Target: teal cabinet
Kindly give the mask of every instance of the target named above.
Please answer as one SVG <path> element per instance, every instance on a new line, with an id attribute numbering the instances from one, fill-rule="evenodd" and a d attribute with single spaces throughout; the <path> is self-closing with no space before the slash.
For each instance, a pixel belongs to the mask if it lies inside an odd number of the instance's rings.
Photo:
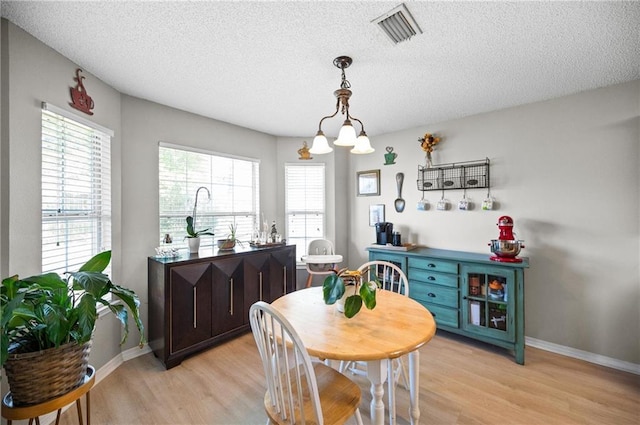
<path id="1" fill-rule="evenodd" d="M 418 248 L 408 251 L 391 251 L 385 248 L 369 247 L 369 260 L 380 260 L 392 262 L 400 266 L 409 279 L 409 296 L 427 308 L 434 317 L 438 328 L 513 350 L 516 363 L 524 364 L 524 269 L 529 267 L 528 259 L 524 257 L 521 263 L 500 263 L 489 260 L 490 254 L 484 254 L 426 248 Z"/>

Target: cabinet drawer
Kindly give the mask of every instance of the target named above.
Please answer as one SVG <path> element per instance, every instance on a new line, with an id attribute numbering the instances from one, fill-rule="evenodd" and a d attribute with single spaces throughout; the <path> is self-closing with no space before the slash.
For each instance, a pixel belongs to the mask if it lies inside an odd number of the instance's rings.
<path id="1" fill-rule="evenodd" d="M 409 286 L 409 294 L 411 298 L 421 301 L 442 305 L 454 308 L 458 308 L 458 290 L 453 288 L 446 287 L 438 285 L 425 284 L 421 282 L 410 281 Z"/>
<path id="2" fill-rule="evenodd" d="M 441 306 L 427 302 L 419 301 L 420 303 L 430 311 L 434 318 L 438 327 L 442 325 L 457 328 L 459 327 L 459 318 L 458 311 L 459 310 Z"/>
<path id="3" fill-rule="evenodd" d="M 427 258 L 416 258 L 410 257 L 408 260 L 408 267 L 413 268 L 426 270 L 435 271 L 443 273 L 447 273 L 458 274 L 458 263 L 448 261 L 431 259 Z"/>
<path id="4" fill-rule="evenodd" d="M 421 269 L 411 268 L 409 270 L 409 276 L 408 276 L 411 281 L 419 281 L 430 284 L 437 284 L 446 286 L 454 288 L 458 288 L 458 276 L 451 274 L 439 273 Z"/>

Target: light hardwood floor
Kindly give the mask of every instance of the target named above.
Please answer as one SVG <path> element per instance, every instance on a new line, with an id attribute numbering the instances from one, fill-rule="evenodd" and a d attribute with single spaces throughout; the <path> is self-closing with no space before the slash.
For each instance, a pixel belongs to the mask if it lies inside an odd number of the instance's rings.
<path id="1" fill-rule="evenodd" d="M 526 348 L 525 366 L 517 365 L 508 351 L 439 331 L 436 337 L 421 349 L 420 394 L 421 424 L 471 424 L 578 424 L 611 425 L 640 424 L 640 376 L 611 369 L 529 347 Z M 149 354 L 128 361 L 97 385 L 91 392 L 91 424 L 264 424 L 266 420 L 262 403 L 265 389 L 262 369 L 252 335 L 248 334 L 185 360 L 181 365 L 166 371 L 159 361 Z M 369 405 L 371 398 L 367 378 L 352 376 L 363 391 L 361 410 L 365 423 L 369 423 Z M 397 391 L 398 424 L 408 424 L 408 392 L 400 386 Z M 62 416 L 61 425 L 78 424 L 75 409 L 70 409 Z"/>

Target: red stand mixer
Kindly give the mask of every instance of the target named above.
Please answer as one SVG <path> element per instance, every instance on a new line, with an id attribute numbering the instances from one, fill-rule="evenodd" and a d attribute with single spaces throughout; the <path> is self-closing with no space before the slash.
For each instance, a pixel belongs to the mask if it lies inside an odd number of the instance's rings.
<path id="1" fill-rule="evenodd" d="M 513 219 L 507 215 L 499 217 L 497 225 L 500 230 L 499 239 L 492 239 L 489 245 L 491 248 L 491 252 L 495 254 L 489 258 L 493 261 L 518 263 L 524 261 L 517 257 L 521 249 L 525 247 L 522 240 L 517 240 L 513 231 Z"/>

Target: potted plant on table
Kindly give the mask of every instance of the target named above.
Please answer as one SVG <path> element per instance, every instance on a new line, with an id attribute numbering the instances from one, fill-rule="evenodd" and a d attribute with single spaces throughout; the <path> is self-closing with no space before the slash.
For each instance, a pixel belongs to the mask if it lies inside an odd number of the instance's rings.
<path id="1" fill-rule="evenodd" d="M 237 224 L 230 224 L 229 226 L 230 232 L 225 239 L 218 239 L 217 244 L 219 250 L 230 250 L 235 248 L 236 243 L 242 245 L 242 242 L 236 238 Z"/>
<path id="2" fill-rule="evenodd" d="M 189 245 L 190 253 L 197 253 L 199 249 L 200 243 L 200 235 L 209 235 L 213 236 L 215 234 L 209 231 L 209 228 L 202 230 L 196 231 L 194 227 L 194 218 L 191 216 L 187 216 L 186 219 L 187 225 L 186 230 L 187 234 L 184 239 L 187 239 Z"/>
<path id="3" fill-rule="evenodd" d="M 139 311 L 140 301 L 133 291 L 114 284 L 103 272 L 111 260 L 111 251 L 105 251 L 93 257 L 76 272 L 66 272 L 64 279 L 56 273 L 47 273 L 21 279 L 16 275 L 3 279 L 0 288 L 0 366 L 5 368 L 14 404 L 22 405 L 39 403 L 67 393 L 83 383 L 87 368 L 89 353 L 99 305 L 106 306 L 125 327 L 121 344 L 127 340 L 129 312 L 133 318 L 140 333 L 140 347 L 145 343 L 144 330 Z M 122 303 L 113 302 L 104 298 L 109 294 Z"/>
<path id="4" fill-rule="evenodd" d="M 376 305 L 376 291 L 379 285 L 376 281 L 365 282 L 361 282 L 362 276 L 360 270 L 351 271 L 347 269 L 343 269 L 328 276 L 323 283 L 323 297 L 326 304 L 331 305 L 337 303 L 337 310 L 343 312 L 348 319 L 353 317 L 361 310 L 363 303 L 368 310 L 374 309 Z"/>

